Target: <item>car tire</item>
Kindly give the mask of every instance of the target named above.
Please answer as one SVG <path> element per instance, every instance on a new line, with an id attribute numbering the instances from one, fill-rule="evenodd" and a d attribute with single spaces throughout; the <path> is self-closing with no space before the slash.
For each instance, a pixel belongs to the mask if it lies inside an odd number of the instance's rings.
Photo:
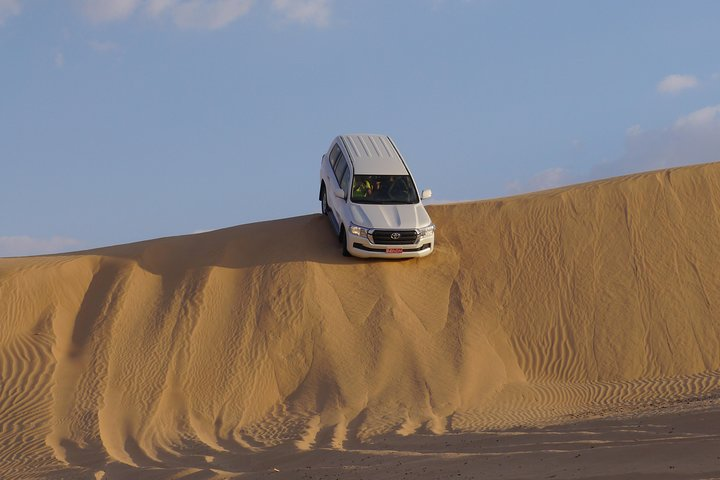
<path id="1" fill-rule="evenodd" d="M 344 226 L 341 226 L 341 230 L 339 239 L 342 245 L 342 252 L 343 256 L 348 257 L 352 256 L 351 255 L 347 247 L 347 237 Z"/>
<path id="2" fill-rule="evenodd" d="M 321 212 L 322 214 L 327 216 L 328 214 L 328 208 L 326 190 L 324 184 L 321 187 Z"/>

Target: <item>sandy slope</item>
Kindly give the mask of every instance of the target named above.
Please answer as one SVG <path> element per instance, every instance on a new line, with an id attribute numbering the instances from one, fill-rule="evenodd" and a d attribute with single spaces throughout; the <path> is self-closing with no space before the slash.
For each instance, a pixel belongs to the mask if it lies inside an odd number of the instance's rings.
<path id="1" fill-rule="evenodd" d="M 500 200 L 436 206 L 429 209 L 439 233 L 436 252 L 426 259 L 389 262 L 343 259 L 325 218 L 315 215 L 241 226 L 202 234 L 154 240 L 67 255 L 0 260 L 0 478 L 214 478 L 249 472 L 273 476 L 272 465 L 298 469 L 300 464 L 358 460 L 368 448 L 386 460 L 404 448 L 414 456 L 418 439 L 446 439 L 488 430 L 549 425 L 590 414 L 610 416 L 699 397 L 712 397 L 720 386 L 720 163 L 624 177 Z M 442 457 L 443 447 L 436 440 L 433 453 Z"/>

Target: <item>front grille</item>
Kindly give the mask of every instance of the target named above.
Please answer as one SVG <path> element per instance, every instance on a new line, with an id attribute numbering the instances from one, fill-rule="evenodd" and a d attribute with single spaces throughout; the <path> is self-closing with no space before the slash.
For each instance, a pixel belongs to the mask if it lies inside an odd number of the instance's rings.
<path id="1" fill-rule="evenodd" d="M 417 232 L 414 230 L 374 230 L 371 234 L 371 241 L 376 244 L 383 245 L 404 245 L 415 244 L 417 240 Z"/>

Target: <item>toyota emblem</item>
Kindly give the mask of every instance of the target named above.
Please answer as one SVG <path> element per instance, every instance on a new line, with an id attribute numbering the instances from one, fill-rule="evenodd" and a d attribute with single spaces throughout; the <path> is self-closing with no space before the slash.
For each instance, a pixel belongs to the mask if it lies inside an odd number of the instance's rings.
<path id="1" fill-rule="evenodd" d="M 393 232 L 390 236 L 392 240 L 398 240 L 401 236 L 401 234 L 397 232 Z"/>

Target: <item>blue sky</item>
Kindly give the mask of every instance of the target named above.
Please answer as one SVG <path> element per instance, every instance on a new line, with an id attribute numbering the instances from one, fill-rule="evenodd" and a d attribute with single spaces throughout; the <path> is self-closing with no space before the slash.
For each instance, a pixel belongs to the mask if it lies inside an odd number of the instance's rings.
<path id="1" fill-rule="evenodd" d="M 323 0 L 0 0 L 0 256 L 35 254 L 96 247 L 317 212 L 319 159 L 335 134 L 362 132 L 391 134 L 407 160 L 421 188 L 431 187 L 438 202 L 485 199 L 669 166 L 720 160 L 720 60 L 716 44 L 720 1 L 687 1 Z"/>

